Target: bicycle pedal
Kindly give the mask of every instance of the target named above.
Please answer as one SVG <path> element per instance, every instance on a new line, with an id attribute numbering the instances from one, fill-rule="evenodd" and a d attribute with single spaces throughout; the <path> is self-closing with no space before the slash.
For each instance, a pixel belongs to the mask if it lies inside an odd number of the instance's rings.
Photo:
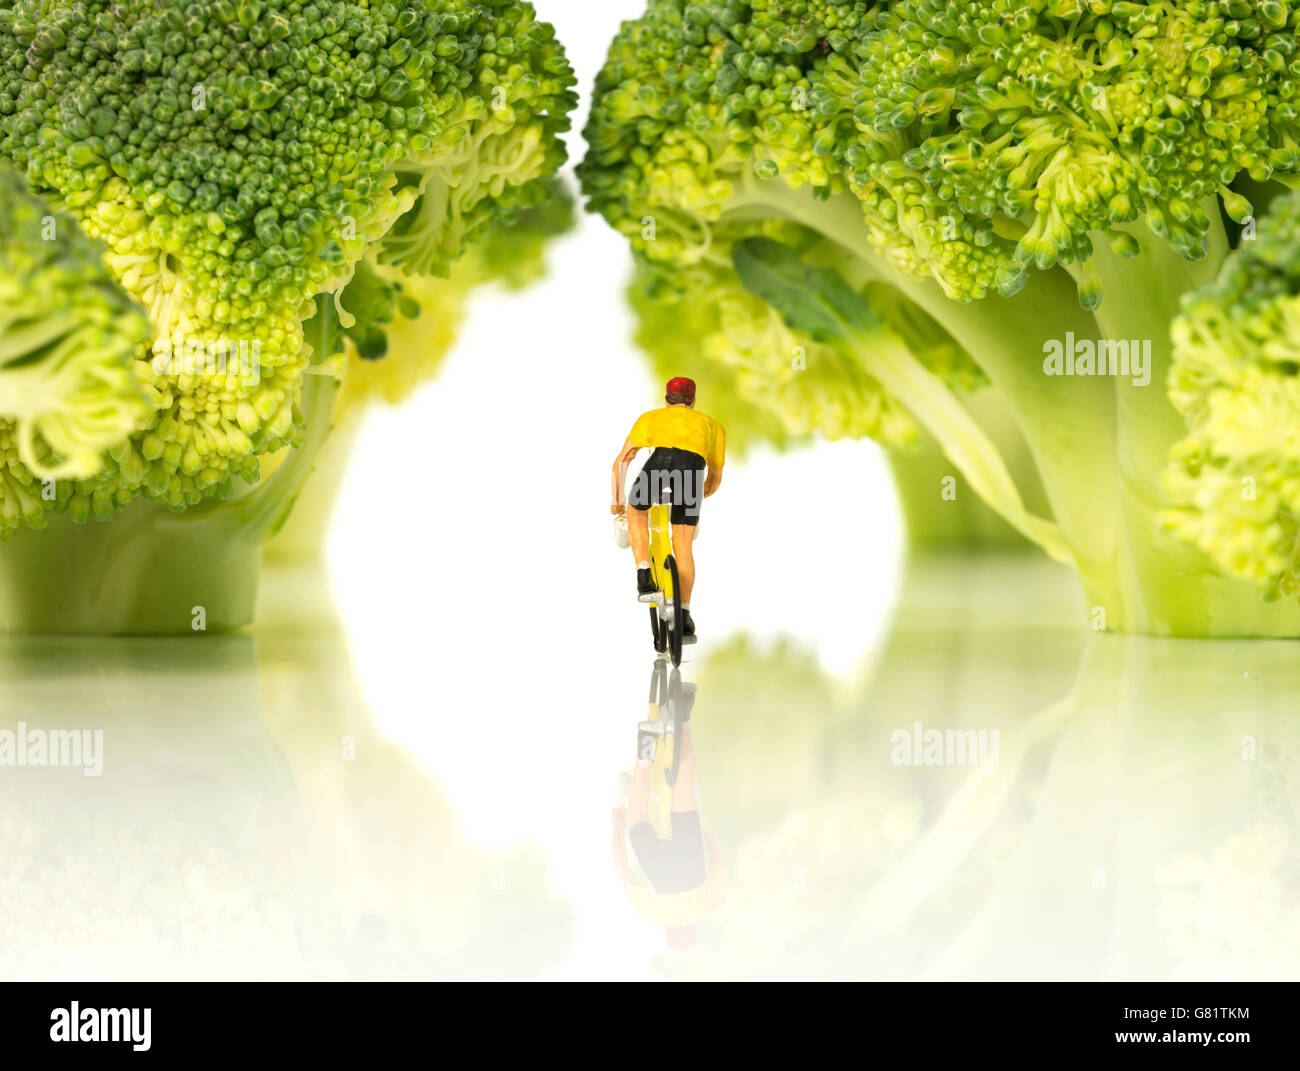
<path id="1" fill-rule="evenodd" d="M 693 636 L 683 636 L 680 642 L 684 645 L 688 645 L 697 643 L 697 637 L 692 635 Z"/>
<path id="2" fill-rule="evenodd" d="M 658 604 L 661 600 L 661 593 L 657 592 L 638 596 L 638 601 L 642 603 L 651 604 Z"/>

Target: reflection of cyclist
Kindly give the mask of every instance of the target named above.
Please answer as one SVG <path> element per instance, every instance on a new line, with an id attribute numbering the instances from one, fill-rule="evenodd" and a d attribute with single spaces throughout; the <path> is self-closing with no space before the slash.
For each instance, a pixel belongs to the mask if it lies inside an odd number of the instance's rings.
<path id="1" fill-rule="evenodd" d="M 677 566 L 684 619 L 683 636 L 696 635 L 689 609 L 695 574 L 693 541 L 702 499 L 710 496 L 719 488 L 725 459 L 725 431 L 714 419 L 695 411 L 695 382 L 681 376 L 668 381 L 665 407 L 644 413 L 635 423 L 613 466 L 613 514 L 623 514 L 623 490 L 627 469 L 640 447 L 654 449 L 629 494 L 628 533 L 636 564 L 638 596 L 652 595 L 657 590 L 650 571 L 648 509 L 654 503 L 670 503 L 673 551 Z"/>
<path id="2" fill-rule="evenodd" d="M 670 795 L 667 836 L 662 836 L 651 821 L 652 776 L 656 773 L 639 737 L 638 748 L 642 755 L 627 785 L 627 799 L 613 811 L 613 857 L 615 868 L 639 912 L 665 926 L 669 947 L 682 952 L 694 946 L 696 939 L 694 923 L 718 910 L 725 892 L 721 850 L 715 835 L 702 827 L 695 784 L 695 755 L 689 718 L 694 699 L 694 685 L 688 685 L 678 746 L 681 750 L 677 778 Z"/>

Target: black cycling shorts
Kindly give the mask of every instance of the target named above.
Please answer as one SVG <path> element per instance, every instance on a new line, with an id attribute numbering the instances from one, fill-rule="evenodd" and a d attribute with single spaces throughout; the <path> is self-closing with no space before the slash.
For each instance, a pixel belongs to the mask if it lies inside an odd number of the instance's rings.
<path id="1" fill-rule="evenodd" d="M 656 894 L 672 894 L 688 891 L 703 885 L 707 878 L 706 853 L 700 816 L 697 810 L 670 813 L 671 837 L 661 839 L 650 822 L 640 822 L 632 826 L 628 835 L 641 868 Z"/>
<path id="2" fill-rule="evenodd" d="M 695 526 L 699 521 L 706 464 L 705 459 L 696 453 L 674 448 L 655 448 L 636 478 L 629 494 L 629 504 L 632 508 L 644 511 L 654 504 L 671 503 L 671 524 Z"/>

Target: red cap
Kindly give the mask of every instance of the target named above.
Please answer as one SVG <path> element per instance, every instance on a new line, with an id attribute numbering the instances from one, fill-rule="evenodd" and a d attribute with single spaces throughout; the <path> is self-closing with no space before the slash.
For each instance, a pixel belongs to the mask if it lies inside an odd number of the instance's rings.
<path id="1" fill-rule="evenodd" d="M 684 396 L 690 399 L 694 399 L 696 391 L 696 385 L 693 380 L 685 377 L 674 377 L 667 382 L 666 394 L 675 394 Z"/>

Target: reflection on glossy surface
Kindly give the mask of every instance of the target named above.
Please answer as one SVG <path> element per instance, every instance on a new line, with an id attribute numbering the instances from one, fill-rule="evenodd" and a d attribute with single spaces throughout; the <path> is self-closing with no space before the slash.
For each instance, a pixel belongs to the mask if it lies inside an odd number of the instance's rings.
<path id="1" fill-rule="evenodd" d="M 271 571 L 257 634 L 189 640 L 11 638 L 0 642 L 0 731 L 103 730 L 103 772 L 8 761 L 0 738 L 0 976 L 11 978 L 347 978 L 616 977 L 719 978 L 1296 978 L 1300 954 L 1300 662 L 1292 642 L 1160 641 L 1082 631 L 1068 573 L 1032 559 L 994 558 L 913 562 L 892 627 L 855 678 L 831 677 L 813 654 L 794 645 L 705 636 L 677 675 L 656 662 L 649 708 L 642 630 L 593 635 L 582 659 L 555 659 L 552 673 L 520 673 L 525 656 L 550 666 L 550 655 L 484 646 L 500 673 L 472 678 L 448 659 L 411 660 L 392 688 L 356 679 L 343 630 L 314 571 Z M 997 743 L 984 765 L 947 745 L 968 729 Z M 612 815 L 607 785 L 624 769 Z M 422 607 L 392 630 L 418 628 Z"/>
<path id="2" fill-rule="evenodd" d="M 1292 643 L 1165 641 L 1082 632 L 1071 627 L 1068 577 L 1005 559 L 918 562 L 911 571 L 896 624 L 863 686 L 849 689 L 824 677 L 811 658 L 785 646 L 761 652 L 740 638 L 702 662 L 694 716 L 697 763 L 710 772 L 709 818 L 725 853 L 727 900 L 688 953 L 662 952 L 656 963 L 668 977 L 1106 978 L 1295 977 L 1300 963 L 1300 719 L 1300 660 Z M 998 732 L 996 773 L 968 765 L 898 765 L 898 734 L 953 729 Z"/>
<path id="3" fill-rule="evenodd" d="M 725 867 L 717 836 L 705 826 L 700 806 L 691 715 L 697 696 L 697 685 L 682 680 L 681 672 L 662 654 L 656 657 L 651 671 L 647 718 L 638 724 L 636 760 L 631 769 L 620 776 L 618 796 L 613 814 L 612 852 L 615 870 L 639 916 L 665 926 L 668 946 L 676 951 L 689 951 L 697 942 L 696 924 L 717 912 L 725 899 Z"/>
<path id="4" fill-rule="evenodd" d="M 348 650 L 316 573 L 287 571 L 270 576 L 263 600 L 267 625 L 255 635 L 175 640 L 7 638 L 0 649 L 0 728 L 97 728 L 104 733 L 104 770 L 98 778 L 68 768 L 0 768 L 0 978 L 384 978 L 537 976 L 561 960 L 571 939 L 572 915 L 549 890 L 544 865 L 535 855 L 488 856 L 464 840 L 436 785 L 401 748 L 378 737 L 352 675 Z"/>

